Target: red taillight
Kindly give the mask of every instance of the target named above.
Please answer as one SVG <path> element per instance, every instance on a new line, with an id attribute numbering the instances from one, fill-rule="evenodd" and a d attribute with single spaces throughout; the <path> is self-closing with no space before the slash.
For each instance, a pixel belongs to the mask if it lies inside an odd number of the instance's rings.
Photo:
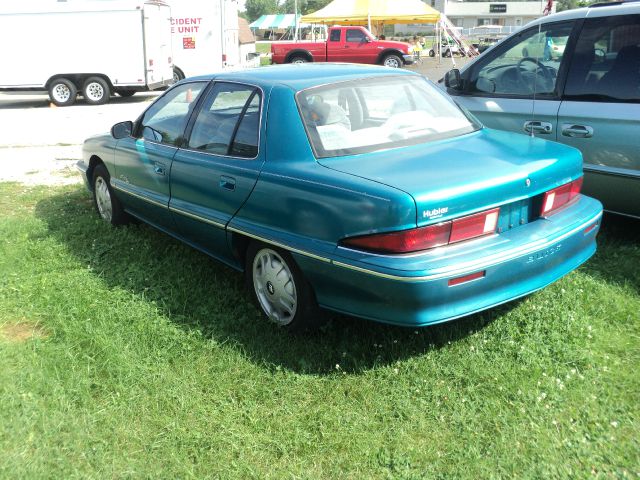
<path id="1" fill-rule="evenodd" d="M 579 194 L 582 186 L 582 177 L 578 179 L 551 190 L 547 191 L 544 195 L 540 215 L 547 215 L 553 211 L 567 204 Z"/>
<path id="2" fill-rule="evenodd" d="M 341 241 L 342 246 L 380 253 L 409 253 L 424 250 L 494 233 L 496 229 L 499 213 L 499 207 L 487 211 L 454 220 L 433 225 L 395 232 L 348 238 Z"/>
<path id="3" fill-rule="evenodd" d="M 454 220 L 452 223 L 452 229 L 449 243 L 452 243 L 494 233 L 496 229 L 499 213 L 499 207 L 491 210 Z"/>
<path id="4" fill-rule="evenodd" d="M 451 221 L 434 225 L 396 232 L 349 238 L 342 241 L 342 245 L 353 248 L 376 252 L 387 253 L 406 253 L 424 250 L 447 244 L 449 240 L 451 229 Z"/>

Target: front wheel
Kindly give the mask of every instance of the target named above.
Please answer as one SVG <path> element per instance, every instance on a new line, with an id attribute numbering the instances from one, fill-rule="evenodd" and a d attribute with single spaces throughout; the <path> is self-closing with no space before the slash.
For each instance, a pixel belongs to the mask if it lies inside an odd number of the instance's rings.
<path id="1" fill-rule="evenodd" d="M 93 195 L 94 205 L 100 217 L 105 221 L 114 225 L 121 225 L 129 222 L 129 217 L 116 197 L 110 184 L 110 176 L 108 171 L 104 165 L 100 164 L 95 167 L 93 174 Z"/>
<path id="2" fill-rule="evenodd" d="M 69 106 L 75 103 L 77 95 L 77 89 L 73 82 L 65 78 L 59 78 L 52 81 L 49 87 L 49 97 L 54 104 L 58 106 Z"/>
<path id="3" fill-rule="evenodd" d="M 388 67 L 395 68 L 400 68 L 403 66 L 403 62 L 401 58 L 399 56 L 395 55 L 388 55 L 384 58 L 383 63 L 383 65 Z"/>
<path id="4" fill-rule="evenodd" d="M 320 326 L 322 319 L 312 290 L 299 268 L 289 253 L 281 249 L 257 242 L 252 242 L 248 249 L 246 259 L 246 279 L 253 302 L 258 306 L 269 320 L 279 326 L 293 332 L 300 332 L 314 329 Z"/>
<path id="5" fill-rule="evenodd" d="M 87 103 L 94 105 L 99 105 L 107 103 L 110 97 L 110 89 L 108 83 L 103 79 L 99 77 L 90 77 L 84 84 L 83 91 L 83 95 Z"/>

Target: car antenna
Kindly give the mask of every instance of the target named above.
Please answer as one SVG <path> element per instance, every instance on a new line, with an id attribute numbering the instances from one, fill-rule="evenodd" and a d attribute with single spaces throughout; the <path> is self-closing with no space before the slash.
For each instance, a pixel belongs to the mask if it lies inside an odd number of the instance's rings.
<path id="1" fill-rule="evenodd" d="M 530 137 L 535 137 L 534 129 L 533 127 L 535 120 L 535 113 L 537 86 L 537 77 L 540 66 L 539 60 L 539 56 L 536 56 L 535 61 L 536 59 L 536 67 L 534 72 L 533 81 L 533 88 L 532 111 L 532 120 L 530 132 Z M 538 36 L 541 32 L 541 22 L 538 25 Z"/>

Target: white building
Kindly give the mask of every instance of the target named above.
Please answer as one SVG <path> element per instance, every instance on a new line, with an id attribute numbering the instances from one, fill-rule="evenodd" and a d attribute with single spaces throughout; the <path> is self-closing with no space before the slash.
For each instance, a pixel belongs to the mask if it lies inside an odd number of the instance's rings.
<path id="1" fill-rule="evenodd" d="M 457 0 L 426 0 L 425 2 L 449 18 L 452 23 L 467 35 L 470 29 L 487 25 L 498 26 L 502 27 L 502 33 L 508 33 L 518 29 L 533 20 L 542 16 L 547 3 L 546 0 L 540 1 L 500 2 L 468 2 Z M 412 24 L 410 25 L 395 25 L 395 32 L 432 32 L 432 26 Z M 554 1 L 551 13 L 555 13 L 556 5 Z"/>

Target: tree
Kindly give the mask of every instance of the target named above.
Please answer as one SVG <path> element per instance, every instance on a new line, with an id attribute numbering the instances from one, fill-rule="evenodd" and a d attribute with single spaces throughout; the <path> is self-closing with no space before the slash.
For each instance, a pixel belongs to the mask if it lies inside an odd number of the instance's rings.
<path id="1" fill-rule="evenodd" d="M 245 7 L 245 11 L 249 21 L 254 21 L 263 15 L 268 14 L 273 14 L 278 13 L 279 7 L 278 0 L 246 0 Z"/>

